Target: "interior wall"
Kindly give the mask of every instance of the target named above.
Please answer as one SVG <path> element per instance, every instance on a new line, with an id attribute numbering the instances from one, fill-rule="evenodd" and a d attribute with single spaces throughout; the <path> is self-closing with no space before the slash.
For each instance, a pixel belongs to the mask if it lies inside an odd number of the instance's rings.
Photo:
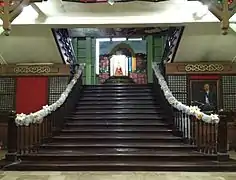
<path id="1" fill-rule="evenodd" d="M 2 58 L 7 64 L 26 63 L 63 63 L 57 46 L 52 33 L 51 28 L 47 26 L 27 25 L 21 25 L 12 27 L 12 31 L 10 36 L 0 35 L 0 59 Z"/>

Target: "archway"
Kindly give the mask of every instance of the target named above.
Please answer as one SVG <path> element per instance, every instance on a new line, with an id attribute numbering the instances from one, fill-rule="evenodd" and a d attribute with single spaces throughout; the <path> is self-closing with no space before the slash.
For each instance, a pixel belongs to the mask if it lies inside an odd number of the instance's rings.
<path id="1" fill-rule="evenodd" d="M 117 45 L 111 50 L 110 55 L 112 55 L 110 59 L 110 76 L 129 76 L 129 66 L 131 66 L 131 63 L 132 59 L 135 55 L 135 54 L 133 50 L 129 44 L 123 43 L 121 43 Z"/>

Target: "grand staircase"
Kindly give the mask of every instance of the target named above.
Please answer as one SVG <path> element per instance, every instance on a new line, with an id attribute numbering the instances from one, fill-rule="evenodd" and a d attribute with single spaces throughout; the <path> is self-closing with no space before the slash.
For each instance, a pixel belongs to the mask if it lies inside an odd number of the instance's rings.
<path id="1" fill-rule="evenodd" d="M 61 132 L 45 143 L 40 146 L 38 151 L 18 156 L 20 161 L 8 166 L 6 170 L 90 170 L 177 170 L 194 171 L 199 170 L 206 171 L 220 167 L 213 161 L 216 161 L 216 155 L 205 154 L 197 152 L 195 146 L 184 143 L 178 132 L 171 124 L 172 118 L 172 114 L 167 113 L 163 108 L 163 102 L 157 93 L 154 97 L 153 89 L 151 85 L 116 85 L 85 86 L 82 96 L 78 102 L 75 111 L 71 112 L 68 117 L 65 117 L 65 122 L 64 127 Z"/>

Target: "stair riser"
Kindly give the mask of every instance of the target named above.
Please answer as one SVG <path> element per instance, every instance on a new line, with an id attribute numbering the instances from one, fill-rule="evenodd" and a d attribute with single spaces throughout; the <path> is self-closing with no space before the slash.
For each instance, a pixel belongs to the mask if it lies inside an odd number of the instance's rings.
<path id="1" fill-rule="evenodd" d="M 114 93 L 112 92 L 118 93 L 116 92 L 121 93 L 142 93 L 146 92 L 149 93 L 153 93 L 152 89 L 144 89 L 140 88 L 132 89 L 133 88 L 129 89 L 121 89 L 123 88 L 117 89 L 108 88 L 106 89 L 86 89 L 82 92 L 84 92 L 84 94 L 95 93 Z"/>
<path id="2" fill-rule="evenodd" d="M 91 106 L 80 106 L 76 107 L 76 110 L 79 111 L 84 111 L 88 110 L 93 111 L 97 111 L 106 109 L 107 110 L 120 110 L 127 109 L 139 111 L 140 110 L 155 110 L 159 111 L 163 109 L 160 107 L 152 106 L 148 105 L 138 106 L 140 107 L 133 105 L 119 105 L 121 106 L 113 105 L 105 105 L 105 108 L 103 104 L 103 106 L 89 105 Z"/>
<path id="3" fill-rule="evenodd" d="M 117 145 L 117 146 L 110 147 L 104 146 L 84 146 L 80 147 L 76 146 L 62 146 L 64 145 L 58 146 L 51 146 L 43 145 L 45 146 L 41 146 L 41 150 L 40 152 L 44 151 L 51 150 L 55 151 L 60 149 L 62 151 L 84 151 L 88 152 L 94 149 L 98 150 L 99 151 L 104 151 L 104 152 L 112 150 L 116 150 L 117 148 L 121 150 L 121 152 L 123 151 L 127 151 L 127 147 L 129 149 L 129 151 L 149 150 L 162 151 L 171 151 L 171 150 L 179 152 L 188 152 L 192 150 L 194 150 L 194 148 L 190 147 L 154 147 L 156 146 L 150 147 L 146 147 L 142 146 L 138 147 L 126 146 L 126 147 Z"/>
<path id="4" fill-rule="evenodd" d="M 136 136 L 142 136 L 142 134 L 147 134 L 159 136 L 157 135 L 171 135 L 172 133 L 173 132 L 164 131 L 166 132 L 150 131 L 137 131 L 139 132 L 127 131 L 122 132 L 120 131 L 110 131 L 109 134 L 111 136 L 117 136 L 122 135 L 126 133 L 132 134 L 131 133 Z M 79 131 L 75 132 L 67 131 L 63 131 L 59 134 L 64 135 L 92 135 L 96 136 L 97 135 L 101 135 L 105 132 L 103 131 Z"/>
<path id="5" fill-rule="evenodd" d="M 122 101 L 120 102 L 125 101 L 136 101 L 149 100 L 153 100 L 155 99 L 151 96 L 147 96 L 141 97 L 143 96 L 135 97 L 130 97 L 126 96 L 128 97 L 83 97 L 79 100 L 82 101 Z"/>
<path id="6" fill-rule="evenodd" d="M 142 171 L 140 172 L 147 171 L 167 171 L 174 172 L 172 171 L 179 172 L 234 172 L 236 171 L 236 167 L 234 166 L 220 166 L 216 165 L 212 166 L 201 164 L 203 165 L 191 165 L 193 166 L 179 164 L 181 165 L 164 165 L 158 164 L 155 166 L 146 166 L 145 164 L 141 166 L 118 164 L 112 166 L 110 165 L 96 165 L 98 166 L 90 165 L 80 165 L 72 164 L 68 163 L 63 165 L 55 164 L 50 164 L 46 166 L 45 164 L 41 165 L 37 163 L 33 164 L 26 165 L 20 164 L 22 165 L 11 166 L 5 169 L 5 170 L 12 171 L 25 171 L 27 168 L 27 171 L 107 171 Z"/>
<path id="7" fill-rule="evenodd" d="M 87 115 L 91 116 L 96 115 L 115 115 L 119 116 L 126 115 L 130 115 L 130 116 L 139 114 L 142 115 L 150 115 L 152 114 L 154 116 L 165 116 L 165 113 L 164 112 L 160 112 L 148 110 L 147 109 L 145 113 L 145 110 L 136 110 L 136 113 L 135 110 L 131 110 L 127 109 L 128 110 L 115 110 L 117 112 L 114 112 L 114 110 L 107 110 L 105 111 L 99 112 L 99 110 L 95 110 L 93 111 L 89 110 L 85 111 L 82 110 L 74 113 L 71 113 L 71 115 Z"/>
<path id="8" fill-rule="evenodd" d="M 53 138 L 53 142 L 58 143 L 84 143 L 88 142 L 96 144 L 97 143 L 124 143 L 133 142 L 131 143 L 138 142 L 136 143 L 140 142 L 145 143 L 145 142 L 150 143 L 148 142 L 156 143 L 154 142 L 161 143 L 170 142 L 168 143 L 175 142 L 173 143 L 177 142 L 182 143 L 182 140 L 178 139 L 167 139 L 169 140 L 163 139 L 136 139 L 138 138 L 130 139 L 126 139 L 122 138 L 118 139 L 114 139 L 110 138 L 106 139 L 100 139 L 95 137 L 93 138 L 82 138 L 78 139 L 60 138 Z"/>
<path id="9" fill-rule="evenodd" d="M 80 100 L 77 105 L 77 107 L 80 106 L 101 105 L 131 105 L 135 104 L 144 105 L 156 105 L 160 107 L 158 103 L 156 101 L 144 100 L 142 101 L 138 100 L 134 100 L 118 101 L 84 101 Z"/>
<path id="10" fill-rule="evenodd" d="M 121 155 L 102 155 L 102 156 L 98 154 L 93 156 L 83 156 L 85 155 L 77 156 L 68 156 L 68 152 L 66 156 L 58 156 L 60 155 L 54 156 L 52 153 L 52 156 L 43 156 L 43 154 L 40 156 L 21 156 L 20 159 L 24 161 L 50 161 L 98 161 L 118 161 L 127 162 L 132 161 L 130 162 L 140 161 L 147 162 L 151 162 L 155 161 L 156 162 L 160 161 L 164 162 L 169 161 L 175 161 L 184 162 L 193 161 L 195 162 L 207 160 L 216 160 L 216 158 L 215 157 L 189 156 L 172 156 L 160 155 L 156 156 L 144 155 L 137 156 Z"/>
<path id="11" fill-rule="evenodd" d="M 134 85 L 136 86 L 130 85 L 122 85 L 118 86 L 106 85 L 107 86 L 103 85 L 105 86 L 101 86 L 87 87 L 86 86 L 85 91 L 100 90 L 120 90 L 127 91 L 132 90 L 130 91 L 135 90 L 150 90 L 152 89 L 148 86 L 142 86 Z"/>
<path id="12" fill-rule="evenodd" d="M 153 120 L 157 122 L 161 122 L 159 121 L 163 120 L 163 122 L 165 117 L 161 116 L 156 116 L 148 114 L 141 114 L 143 115 L 136 114 L 136 118 L 133 114 L 123 114 L 118 116 L 113 114 L 105 115 L 106 114 L 102 115 L 99 116 L 95 114 L 96 115 L 75 115 L 65 118 L 71 121 L 86 120 L 98 120 L 105 121 L 103 120 L 109 121 L 109 122 L 113 120 L 117 120 L 124 121 L 124 120 L 128 121 L 139 120 L 143 120 L 145 123 L 145 120 Z"/>
<path id="13" fill-rule="evenodd" d="M 85 129 L 92 128 L 96 129 L 94 128 L 104 128 L 102 129 L 107 128 L 130 128 L 139 127 L 138 125 L 133 126 L 135 125 L 123 124 L 110 124 L 104 123 L 106 122 L 99 124 L 95 124 L 87 122 L 89 123 L 85 124 L 83 123 L 79 124 L 65 124 L 65 128 L 71 129 L 72 128 L 79 128 L 83 127 Z M 157 125 L 149 124 L 151 125 L 145 124 L 147 125 L 140 125 L 140 127 L 145 128 L 149 128 L 152 127 L 150 128 L 156 127 L 157 129 L 164 128 L 164 129 L 168 129 L 169 126 L 167 125 Z"/>
<path id="14" fill-rule="evenodd" d="M 81 97 L 128 97 L 126 98 L 131 97 L 136 97 L 145 96 L 152 97 L 155 95 L 150 92 L 141 92 L 143 93 L 139 92 L 141 93 L 131 92 L 117 92 L 115 93 L 112 92 L 108 93 L 86 93 Z"/>

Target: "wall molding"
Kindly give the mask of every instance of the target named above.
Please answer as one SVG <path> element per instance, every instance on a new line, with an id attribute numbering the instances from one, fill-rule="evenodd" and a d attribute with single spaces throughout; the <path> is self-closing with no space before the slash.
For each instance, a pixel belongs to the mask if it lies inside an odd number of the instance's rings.
<path id="1" fill-rule="evenodd" d="M 70 75 L 70 70 L 69 65 L 61 64 L 53 64 L 47 65 L 49 64 L 44 64 L 38 65 L 39 64 L 35 65 L 1 65 L 0 68 L 0 76 L 61 76 Z"/>
<path id="2" fill-rule="evenodd" d="M 184 74 L 200 74 L 198 73 L 205 74 L 236 74 L 236 64 L 225 62 L 205 62 L 207 63 L 201 62 L 197 62 L 195 63 L 167 63 L 166 66 L 166 74 L 168 75 L 179 74 L 177 75 Z"/>

